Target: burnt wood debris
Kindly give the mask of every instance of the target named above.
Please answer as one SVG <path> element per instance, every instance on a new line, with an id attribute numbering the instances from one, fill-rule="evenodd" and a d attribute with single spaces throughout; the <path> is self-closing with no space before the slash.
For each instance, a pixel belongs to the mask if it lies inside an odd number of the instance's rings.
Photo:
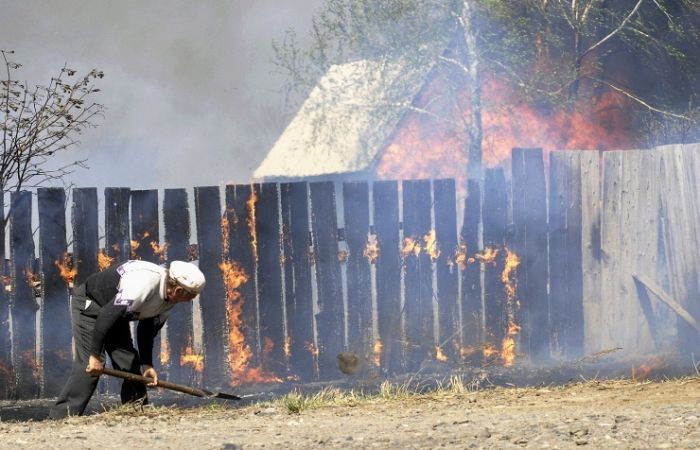
<path id="1" fill-rule="evenodd" d="M 418 371 L 439 363 L 446 367 L 548 363 L 572 360 L 620 346 L 630 353 L 643 354 L 674 349 L 689 357 L 700 333 L 699 285 L 697 280 L 700 233 L 700 194 L 694 175 L 700 172 L 699 144 L 626 151 L 561 151 L 544 154 L 541 149 L 513 149 L 511 169 L 486 168 L 483 182 L 472 180 L 460 187 L 452 180 L 271 182 L 188 189 L 134 190 L 127 188 L 81 189 L 44 188 L 15 195 L 9 230 L 9 250 L 0 246 L 3 288 L 0 297 L 0 398 L 28 398 L 56 395 L 71 360 L 68 300 L 71 288 L 92 273 L 134 257 L 162 264 L 178 259 L 197 261 L 209 282 L 197 301 L 174 310 L 154 355 L 163 376 L 171 381 L 222 388 L 253 384 L 334 380 L 347 376 L 338 369 L 339 353 L 359 363 L 352 376 L 389 376 Z M 100 205 L 104 206 L 104 239 L 100 235 Z M 102 392 L 116 389 L 115 382 L 103 382 Z M 32 218 L 33 201 L 39 214 Z"/>

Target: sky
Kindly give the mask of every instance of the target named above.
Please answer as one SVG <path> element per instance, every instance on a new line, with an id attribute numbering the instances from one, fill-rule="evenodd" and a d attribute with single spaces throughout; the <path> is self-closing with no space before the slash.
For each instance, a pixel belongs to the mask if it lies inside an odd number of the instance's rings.
<path id="1" fill-rule="evenodd" d="M 284 109 L 284 97 L 280 91 L 283 79 L 272 63 L 272 40 L 284 38 L 285 30 L 293 26 L 303 40 L 322 0 L 59 0 L 0 0 L 0 48 L 15 51 L 14 61 L 24 65 L 16 75 L 31 85 L 47 83 L 65 64 L 83 74 L 93 68 L 101 69 L 106 75 L 96 86 L 102 90 L 95 99 L 106 106 L 106 112 L 98 127 L 82 133 L 80 146 L 63 155 L 57 164 L 86 158 L 89 169 L 79 169 L 66 180 L 77 187 L 123 186 L 138 189 L 185 187 L 249 182 L 253 172 L 284 129 L 293 111 Z"/>

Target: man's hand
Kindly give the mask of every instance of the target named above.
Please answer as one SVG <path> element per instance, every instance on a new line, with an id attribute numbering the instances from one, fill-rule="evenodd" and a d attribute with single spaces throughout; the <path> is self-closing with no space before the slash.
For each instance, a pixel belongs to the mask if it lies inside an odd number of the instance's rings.
<path id="1" fill-rule="evenodd" d="M 104 367 L 104 365 L 101 359 L 93 355 L 90 354 L 88 364 L 85 371 L 94 376 L 98 376 L 101 375 Z"/>
<path id="2" fill-rule="evenodd" d="M 143 365 L 144 370 L 143 372 L 143 376 L 148 377 L 153 379 L 153 382 L 147 384 L 147 386 L 152 387 L 153 387 L 157 386 L 158 382 L 158 377 L 157 373 L 153 367 L 149 365 Z"/>

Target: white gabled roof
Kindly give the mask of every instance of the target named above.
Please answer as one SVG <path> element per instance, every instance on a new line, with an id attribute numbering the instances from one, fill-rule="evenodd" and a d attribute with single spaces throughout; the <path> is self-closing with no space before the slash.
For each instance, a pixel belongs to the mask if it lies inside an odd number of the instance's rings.
<path id="1" fill-rule="evenodd" d="M 405 64 L 361 60 L 332 66 L 311 93 L 291 122 L 254 173 L 255 179 L 310 177 L 333 174 L 363 171 L 369 167 L 397 125 L 406 107 L 410 105 L 418 92 L 430 67 L 412 68 Z"/>

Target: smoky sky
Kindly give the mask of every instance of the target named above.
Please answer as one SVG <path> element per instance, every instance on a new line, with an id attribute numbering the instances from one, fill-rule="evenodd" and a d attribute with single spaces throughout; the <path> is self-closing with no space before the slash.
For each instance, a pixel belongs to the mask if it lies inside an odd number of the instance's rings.
<path id="1" fill-rule="evenodd" d="M 83 132 L 80 147 L 62 156 L 58 163 L 87 158 L 88 170 L 78 169 L 68 181 L 79 187 L 125 186 L 135 188 L 162 188 L 249 182 L 253 172 L 284 128 L 289 114 L 284 108 L 284 96 L 278 91 L 283 81 L 272 63 L 272 39 L 283 39 L 286 28 L 294 27 L 303 38 L 311 24 L 311 19 L 322 0 L 175 1 L 171 0 L 128 1 L 62 0 L 0 0 L 0 49 L 15 50 L 14 60 L 24 65 L 16 75 L 30 84 L 44 84 L 66 64 L 82 73 L 96 67 L 105 72 L 97 87 L 102 90 L 96 99 L 108 109 L 98 128 Z"/>

